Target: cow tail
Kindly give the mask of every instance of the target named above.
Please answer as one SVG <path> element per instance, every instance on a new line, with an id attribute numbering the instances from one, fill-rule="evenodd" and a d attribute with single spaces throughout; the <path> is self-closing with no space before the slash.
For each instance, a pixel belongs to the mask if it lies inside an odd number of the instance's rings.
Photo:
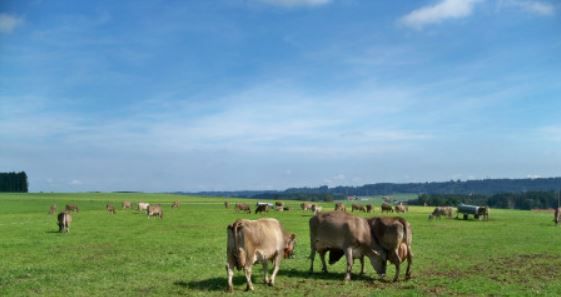
<path id="1" fill-rule="evenodd" d="M 240 238 L 239 234 L 239 230 L 242 227 L 240 221 L 235 221 L 232 227 L 232 228 L 234 236 L 234 240 L 235 246 L 234 256 L 236 267 L 239 270 L 244 266 L 245 262 L 245 252 L 240 248 L 239 243 Z"/>

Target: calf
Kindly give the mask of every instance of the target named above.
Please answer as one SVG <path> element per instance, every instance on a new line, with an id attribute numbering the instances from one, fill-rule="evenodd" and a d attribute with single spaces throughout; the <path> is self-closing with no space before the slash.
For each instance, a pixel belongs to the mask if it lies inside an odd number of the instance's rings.
<path id="1" fill-rule="evenodd" d="M 72 218 L 69 212 L 65 211 L 60 213 L 59 213 L 57 217 L 57 223 L 59 227 L 59 232 L 63 233 L 64 232 L 70 232 L 70 225 L 72 221 Z"/>
<path id="2" fill-rule="evenodd" d="M 57 209 L 56 205 L 54 204 L 50 206 L 49 210 L 49 214 L 54 215 L 56 213 Z"/>
<path id="3" fill-rule="evenodd" d="M 106 210 L 110 213 L 115 214 L 116 212 L 115 208 L 112 204 L 108 203 L 110 204 L 106 204 Z"/>
<path id="4" fill-rule="evenodd" d="M 132 206 L 131 202 L 126 200 L 122 202 L 122 208 L 125 209 L 130 209 Z"/>
<path id="5" fill-rule="evenodd" d="M 300 205 L 301 209 L 305 211 L 313 209 L 312 208 L 312 204 L 310 203 L 301 203 Z"/>
<path id="6" fill-rule="evenodd" d="M 65 208 L 67 212 L 68 211 L 72 211 L 79 212 L 79 207 L 74 204 L 66 204 Z"/>
<path id="7" fill-rule="evenodd" d="M 249 205 L 242 203 L 236 203 L 235 207 L 235 211 L 237 212 L 242 211 L 249 213 L 251 213 L 251 209 L 250 209 Z"/>
<path id="8" fill-rule="evenodd" d="M 159 204 L 157 205 L 149 205 L 147 209 L 147 214 L 148 218 L 152 217 L 153 216 L 159 216 L 160 219 L 163 219 L 163 210 Z"/>
<path id="9" fill-rule="evenodd" d="M 227 227 L 227 263 L 226 267 L 227 273 L 228 290 L 233 292 L 233 284 L 234 266 L 238 271 L 243 269 L 246 277 L 247 285 L 246 290 L 255 290 L 251 280 L 253 263 L 261 262 L 263 266 L 265 283 L 273 287 L 279 269 L 282 258 L 288 258 L 293 254 L 295 241 L 295 235 L 286 233 L 279 222 L 275 219 L 269 218 L 264 218 L 257 220 L 251 220 L 239 219 Z M 268 273 L 268 261 L 273 262 L 273 271 L 270 279 Z"/>

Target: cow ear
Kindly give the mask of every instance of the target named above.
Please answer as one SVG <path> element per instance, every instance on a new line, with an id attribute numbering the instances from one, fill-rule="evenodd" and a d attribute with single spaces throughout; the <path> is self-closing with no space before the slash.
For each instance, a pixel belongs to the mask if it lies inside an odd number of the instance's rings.
<path id="1" fill-rule="evenodd" d="M 290 239 L 293 240 L 294 240 L 296 236 L 293 232 L 290 236 Z"/>

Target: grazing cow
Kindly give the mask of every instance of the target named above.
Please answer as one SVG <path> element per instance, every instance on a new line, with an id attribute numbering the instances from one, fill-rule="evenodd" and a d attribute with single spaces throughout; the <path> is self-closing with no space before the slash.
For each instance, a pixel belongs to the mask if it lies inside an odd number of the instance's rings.
<path id="1" fill-rule="evenodd" d="M 387 212 L 391 212 L 393 213 L 394 211 L 391 205 L 385 202 L 381 205 L 381 211 L 382 213 Z"/>
<path id="2" fill-rule="evenodd" d="M 284 206 L 283 209 L 283 211 L 289 211 L 290 209 L 290 207 L 286 206 Z"/>
<path id="3" fill-rule="evenodd" d="M 57 217 L 57 223 L 59 227 L 59 232 L 70 232 L 70 227 L 72 220 L 72 218 L 69 212 L 65 211 L 60 213 L 59 213 Z"/>
<path id="4" fill-rule="evenodd" d="M 489 210 L 489 208 L 484 206 L 482 206 L 478 208 L 478 217 L 479 219 L 483 218 L 484 220 L 488 220 Z"/>
<path id="5" fill-rule="evenodd" d="M 67 212 L 68 211 L 72 211 L 79 212 L 79 207 L 74 204 L 66 204 L 65 208 Z"/>
<path id="6" fill-rule="evenodd" d="M 396 213 L 405 213 L 406 211 L 406 209 L 404 205 L 400 204 L 398 206 L 397 204 L 394 208 Z"/>
<path id="7" fill-rule="evenodd" d="M 305 211 L 313 209 L 312 208 L 312 204 L 310 203 L 301 203 L 300 205 L 301 209 Z"/>
<path id="8" fill-rule="evenodd" d="M 347 265 L 345 281 L 351 280 L 352 263 L 355 258 L 361 259 L 363 256 L 367 256 L 375 270 L 380 275 L 384 273 L 384 252 L 372 238 L 369 222 L 364 218 L 354 216 L 345 212 L 337 211 L 332 212 L 320 213 L 312 217 L 309 221 L 311 252 L 309 257 L 311 261 L 310 268 L 310 272 L 313 272 L 313 266 L 316 253 L 319 253 L 322 264 L 322 271 L 327 273 L 327 267 L 325 261 L 325 253 L 330 251 L 330 263 L 334 263 L 344 254 L 347 260 Z M 332 260 L 332 253 L 336 259 Z"/>
<path id="9" fill-rule="evenodd" d="M 179 208 L 180 206 L 180 202 L 181 201 L 177 200 L 173 202 L 171 206 L 171 208 Z"/>
<path id="10" fill-rule="evenodd" d="M 394 282 L 398 280 L 400 269 L 400 264 L 404 262 L 407 258 L 406 279 L 407 280 L 411 278 L 411 267 L 413 258 L 413 254 L 411 249 L 412 237 L 412 232 L 411 225 L 404 219 L 400 217 L 377 217 L 368 219 L 374 241 L 382 247 L 386 251 L 388 260 L 395 265 L 395 275 L 393 280 Z M 385 272 L 385 266 L 383 270 Z"/>
<path id="11" fill-rule="evenodd" d="M 440 219 L 442 215 L 452 219 L 453 209 L 452 207 L 446 207 L 448 206 L 445 207 L 436 207 L 433 211 L 431 215 L 429 215 L 429 219 L 437 218 Z"/>
<path id="12" fill-rule="evenodd" d="M 345 205 L 341 202 L 337 202 L 335 205 L 335 211 L 346 211 L 346 209 Z"/>
<path id="13" fill-rule="evenodd" d="M 267 204 L 258 204 L 255 211 L 255 214 L 262 212 L 268 212 L 269 208 L 269 205 Z"/>
<path id="14" fill-rule="evenodd" d="M 49 210 L 49 214 L 54 215 L 56 213 L 57 209 L 57 208 L 56 204 L 54 204 L 50 206 Z"/>
<path id="15" fill-rule="evenodd" d="M 147 209 L 147 215 L 149 219 L 152 216 L 159 216 L 160 219 L 163 219 L 163 210 L 159 204 L 155 205 L 149 205 Z"/>
<path id="16" fill-rule="evenodd" d="M 150 205 L 149 203 L 139 202 L 138 205 L 138 211 L 146 211 Z"/>
<path id="17" fill-rule="evenodd" d="M 235 211 L 237 212 L 242 211 L 249 213 L 251 213 L 251 209 L 250 209 L 249 205 L 242 203 L 236 203 L 235 207 Z"/>
<path id="18" fill-rule="evenodd" d="M 122 202 L 122 208 L 124 209 L 128 209 L 132 208 L 132 205 L 130 201 L 126 200 Z"/>
<path id="19" fill-rule="evenodd" d="M 367 204 L 366 207 L 366 211 L 367 213 L 371 213 L 373 210 L 373 206 L 371 204 Z"/>
<path id="20" fill-rule="evenodd" d="M 561 223 L 561 208 L 556 208 L 554 212 L 554 220 L 555 224 L 559 224 L 560 221 Z"/>
<path id="21" fill-rule="evenodd" d="M 273 287 L 279 269 L 282 258 L 286 258 L 291 257 L 294 251 L 295 238 L 295 234 L 286 233 L 279 222 L 275 219 L 269 218 L 264 218 L 257 220 L 251 220 L 239 219 L 227 227 L 227 263 L 226 267 L 227 273 L 228 290 L 233 292 L 233 283 L 234 267 L 238 270 L 244 269 L 247 285 L 246 290 L 255 290 L 251 280 L 253 263 L 261 262 L 263 266 L 265 283 Z M 273 262 L 273 270 L 270 279 L 268 273 L 268 261 Z"/>
<path id="22" fill-rule="evenodd" d="M 356 211 L 354 210 L 360 211 L 367 212 L 367 210 L 365 206 L 363 205 L 356 204 L 352 204 L 351 207 L 352 208 L 352 212 Z"/>
<path id="23" fill-rule="evenodd" d="M 110 203 L 108 204 L 106 204 L 106 210 L 110 213 L 115 214 L 116 212 L 115 207 Z"/>
<path id="24" fill-rule="evenodd" d="M 284 203 L 279 201 L 275 202 L 275 207 L 284 207 Z"/>
<path id="25" fill-rule="evenodd" d="M 314 214 L 316 214 L 322 211 L 322 207 L 315 204 L 312 204 L 312 205 L 311 209 Z"/>
<path id="26" fill-rule="evenodd" d="M 224 207 L 227 208 L 229 208 L 229 202 L 227 201 L 224 202 Z"/>

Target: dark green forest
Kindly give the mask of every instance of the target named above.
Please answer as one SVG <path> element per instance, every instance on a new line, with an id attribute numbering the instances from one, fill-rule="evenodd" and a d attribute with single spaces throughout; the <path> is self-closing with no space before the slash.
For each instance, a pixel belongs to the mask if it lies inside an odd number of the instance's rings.
<path id="1" fill-rule="evenodd" d="M 0 173 L 0 192 L 24 192 L 24 193 L 28 192 L 28 185 L 27 174 L 24 172 L 8 172 L 6 173 Z"/>
<path id="2" fill-rule="evenodd" d="M 408 201 L 408 204 L 413 205 L 445 206 L 455 206 L 461 203 L 468 204 L 486 206 L 494 208 L 519 209 L 524 210 L 536 209 L 558 208 L 558 197 L 559 193 L 551 191 L 549 192 L 540 191 L 538 192 L 510 193 L 501 193 L 489 196 L 485 195 L 469 195 L 447 194 L 425 194 L 419 195 L 417 199 Z"/>

